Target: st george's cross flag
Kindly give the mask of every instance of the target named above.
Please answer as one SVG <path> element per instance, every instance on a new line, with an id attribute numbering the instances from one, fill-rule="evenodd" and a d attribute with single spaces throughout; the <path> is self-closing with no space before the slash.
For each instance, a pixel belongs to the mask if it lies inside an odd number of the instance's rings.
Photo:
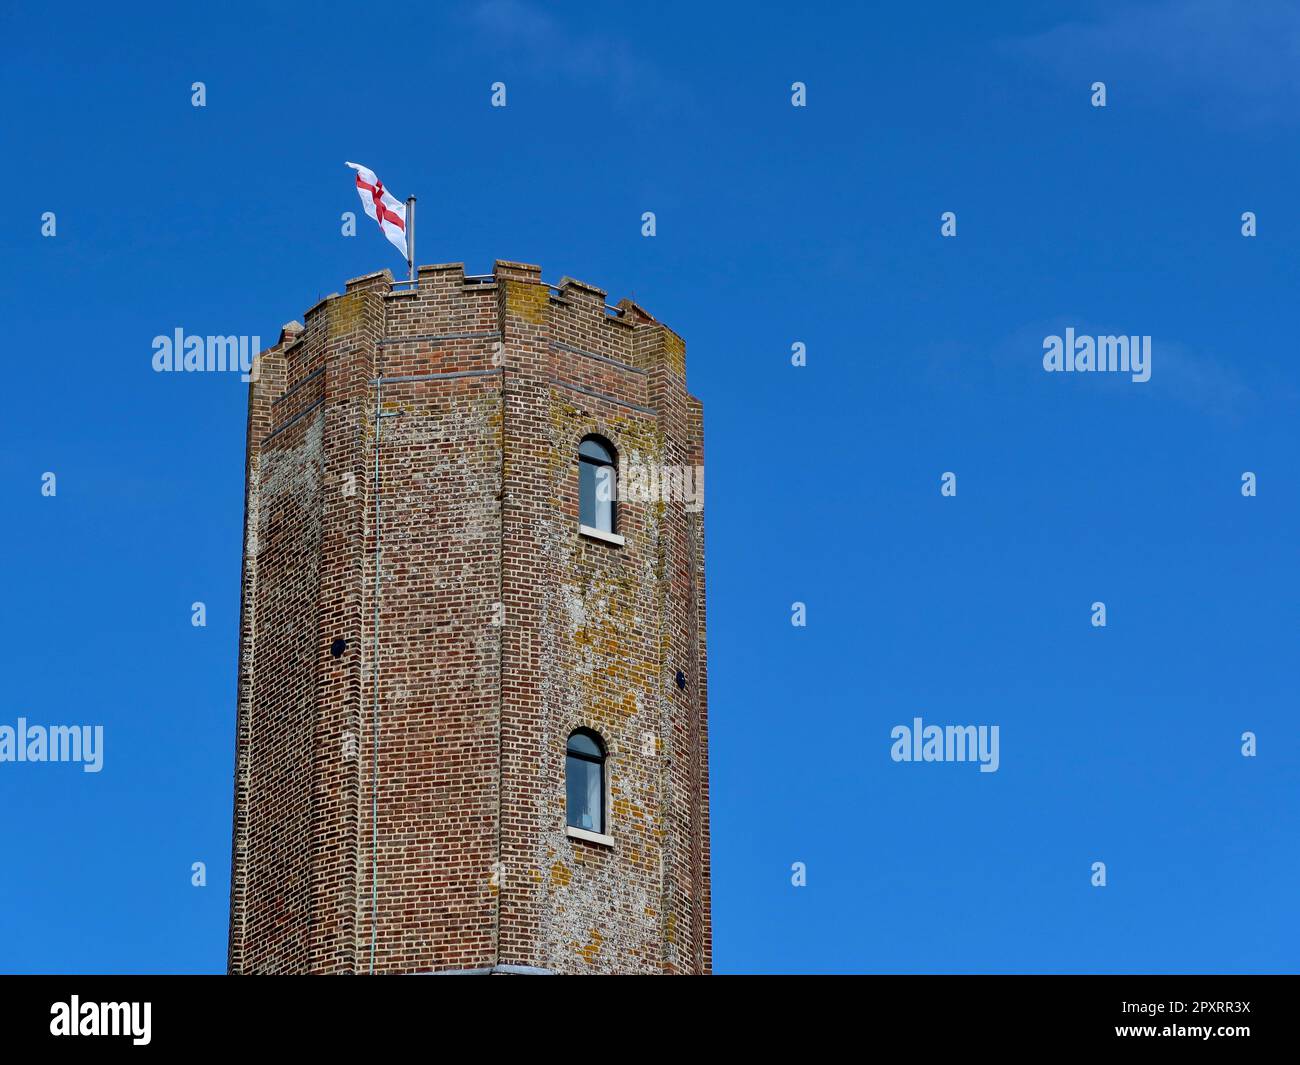
<path id="1" fill-rule="evenodd" d="M 384 235 L 402 254 L 405 259 L 409 257 L 407 234 L 406 206 L 395 198 L 371 170 L 357 163 L 347 161 L 346 165 L 356 171 L 356 186 L 366 214 L 377 222 Z"/>

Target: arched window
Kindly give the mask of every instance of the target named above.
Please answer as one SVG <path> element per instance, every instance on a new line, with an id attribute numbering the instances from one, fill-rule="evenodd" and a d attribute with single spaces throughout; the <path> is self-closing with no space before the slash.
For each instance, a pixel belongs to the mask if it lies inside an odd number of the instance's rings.
<path id="1" fill-rule="evenodd" d="M 600 533 L 615 534 L 616 458 L 613 448 L 600 438 L 589 435 L 581 441 L 579 449 L 579 508 L 581 525 Z"/>
<path id="2" fill-rule="evenodd" d="M 593 732 L 579 729 L 569 737 L 566 752 L 567 824 L 571 827 L 598 834 L 605 834 L 605 750 L 599 736 Z"/>

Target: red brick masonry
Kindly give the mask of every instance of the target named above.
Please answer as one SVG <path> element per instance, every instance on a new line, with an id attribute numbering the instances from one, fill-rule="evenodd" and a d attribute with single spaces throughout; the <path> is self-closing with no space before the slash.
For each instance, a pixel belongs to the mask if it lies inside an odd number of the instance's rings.
<path id="1" fill-rule="evenodd" d="M 686 390 L 683 341 L 630 300 L 607 310 L 604 291 L 570 279 L 548 287 L 536 266 L 498 261 L 493 276 L 465 277 L 463 263 L 420 267 L 417 288 L 395 287 L 387 270 L 356 279 L 312 308 L 262 355 L 250 390 L 229 965 L 231 973 L 407 973 L 533 969 L 565 973 L 708 973 L 711 960 L 703 515 L 678 501 L 620 502 L 621 546 L 578 534 L 577 448 L 589 432 L 609 439 L 623 462 L 702 467 L 702 407 Z M 565 831 L 564 753 L 567 737 L 579 725 L 597 730 L 609 747 L 609 844 L 571 838 Z"/>

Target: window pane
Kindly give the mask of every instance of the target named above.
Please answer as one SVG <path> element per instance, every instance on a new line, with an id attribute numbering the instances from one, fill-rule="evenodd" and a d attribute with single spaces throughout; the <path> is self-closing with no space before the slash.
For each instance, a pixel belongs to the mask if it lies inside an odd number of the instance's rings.
<path id="1" fill-rule="evenodd" d="M 580 460 L 579 465 L 580 523 L 591 527 L 598 528 L 596 514 L 596 480 L 598 469 L 594 464 Z"/>
<path id="2" fill-rule="evenodd" d="M 598 523 L 596 527 L 608 532 L 613 532 L 613 504 L 616 497 L 616 469 L 612 465 L 596 467 L 596 515 Z"/>
<path id="3" fill-rule="evenodd" d="M 605 446 L 593 439 L 586 439 L 580 443 L 579 455 L 595 459 L 603 463 L 609 464 L 613 462 L 613 456 Z"/>
<path id="4" fill-rule="evenodd" d="M 579 462 L 580 523 L 604 532 L 613 532 L 614 500 L 616 493 L 616 471 L 614 466 L 601 466 L 585 460 Z"/>
<path id="5" fill-rule="evenodd" d="M 602 765 L 570 756 L 566 758 L 567 796 L 567 823 L 571 826 L 599 833 L 603 832 L 602 815 L 603 800 L 602 787 Z"/>
<path id="6" fill-rule="evenodd" d="M 586 768 L 587 798 L 586 803 L 593 826 L 591 830 L 599 833 L 603 832 L 603 794 L 602 790 L 603 776 L 603 763 L 596 763 L 586 762 Z"/>
<path id="7" fill-rule="evenodd" d="M 597 758 L 602 757 L 602 752 L 596 741 L 588 734 L 581 732 L 576 732 L 569 739 L 567 748 L 570 752 L 587 754 Z"/>

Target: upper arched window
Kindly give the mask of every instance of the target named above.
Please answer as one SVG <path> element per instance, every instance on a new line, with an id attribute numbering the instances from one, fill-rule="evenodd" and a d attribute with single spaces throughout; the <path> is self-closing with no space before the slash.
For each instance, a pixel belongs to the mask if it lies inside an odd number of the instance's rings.
<path id="1" fill-rule="evenodd" d="M 580 729 L 569 735 L 566 752 L 566 821 L 568 826 L 598 834 L 605 834 L 605 748 L 599 736 L 590 730 Z"/>
<path id="2" fill-rule="evenodd" d="M 581 525 L 600 533 L 615 534 L 615 502 L 617 495 L 616 472 L 616 455 L 612 447 L 600 437 L 588 436 L 581 441 L 579 448 L 579 516 Z"/>

